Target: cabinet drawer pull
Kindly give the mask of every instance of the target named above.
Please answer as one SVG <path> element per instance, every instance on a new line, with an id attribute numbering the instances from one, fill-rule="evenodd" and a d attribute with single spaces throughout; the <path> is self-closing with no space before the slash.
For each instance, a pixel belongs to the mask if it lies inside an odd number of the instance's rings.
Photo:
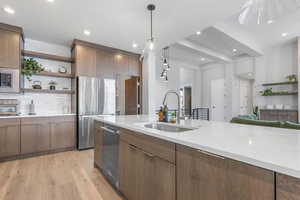
<path id="1" fill-rule="evenodd" d="M 215 154 L 200 150 L 197 150 L 198 152 L 203 154 L 217 158 L 224 160 L 225 158 L 221 156 L 219 156 Z"/>
<path id="2" fill-rule="evenodd" d="M 145 155 L 150 158 L 151 158 L 151 159 L 155 157 L 153 154 L 143 151 L 142 151 L 144 154 Z"/>
<path id="3" fill-rule="evenodd" d="M 129 146 L 130 149 L 135 151 L 136 149 L 137 151 L 137 147 L 131 144 Z"/>

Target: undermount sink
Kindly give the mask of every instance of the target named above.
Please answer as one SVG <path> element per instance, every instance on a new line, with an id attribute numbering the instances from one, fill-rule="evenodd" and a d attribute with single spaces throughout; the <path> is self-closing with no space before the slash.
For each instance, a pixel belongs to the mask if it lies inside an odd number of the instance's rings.
<path id="1" fill-rule="evenodd" d="M 171 132 L 182 132 L 194 130 L 193 128 L 188 128 L 177 126 L 164 124 L 158 123 L 150 123 L 152 124 L 148 124 L 144 125 L 145 128 L 149 128 L 158 130 L 162 131 Z"/>

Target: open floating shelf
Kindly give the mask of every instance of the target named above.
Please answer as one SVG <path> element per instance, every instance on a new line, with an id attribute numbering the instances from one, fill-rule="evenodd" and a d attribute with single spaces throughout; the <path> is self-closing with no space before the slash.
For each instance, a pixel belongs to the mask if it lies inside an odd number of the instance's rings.
<path id="1" fill-rule="evenodd" d="M 263 86 L 269 86 L 284 85 L 291 85 L 298 84 L 298 81 L 294 82 L 284 82 L 270 83 L 263 84 Z"/>
<path id="2" fill-rule="evenodd" d="M 66 57 L 54 55 L 42 53 L 37 52 L 33 51 L 23 50 L 22 53 L 25 56 L 40 58 L 45 59 L 59 61 L 64 62 L 73 63 L 73 59 L 69 57 Z"/>
<path id="3" fill-rule="evenodd" d="M 63 78 L 74 78 L 76 77 L 72 74 L 66 74 L 54 72 L 49 72 L 43 71 L 41 72 L 33 75 L 44 76 L 58 77 Z"/>
<path id="4" fill-rule="evenodd" d="M 73 94 L 76 92 L 72 90 L 56 90 L 40 89 L 34 89 L 26 88 L 22 88 L 21 90 L 22 92 L 35 93 L 48 93 L 52 94 L 50 93 L 55 94 Z"/>
<path id="5" fill-rule="evenodd" d="M 290 92 L 282 93 L 278 92 L 274 92 L 270 95 L 266 95 L 266 97 L 269 96 L 287 96 L 294 95 L 298 95 L 298 92 Z"/>

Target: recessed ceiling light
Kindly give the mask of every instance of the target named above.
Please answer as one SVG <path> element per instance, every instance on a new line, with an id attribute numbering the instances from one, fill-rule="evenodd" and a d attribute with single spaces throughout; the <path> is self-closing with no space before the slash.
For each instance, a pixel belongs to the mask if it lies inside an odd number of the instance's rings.
<path id="1" fill-rule="evenodd" d="M 53 2 L 56 0 L 47 0 L 47 1 L 52 3 Z"/>
<path id="2" fill-rule="evenodd" d="M 233 49 L 233 52 L 237 52 L 237 49 Z"/>
<path id="3" fill-rule="evenodd" d="M 205 61 L 205 58 L 201 58 L 201 61 Z"/>
<path id="4" fill-rule="evenodd" d="M 12 8 L 8 7 L 4 7 L 4 11 L 10 14 L 14 14 L 15 12 Z"/>
<path id="5" fill-rule="evenodd" d="M 88 30 L 84 30 L 84 34 L 88 36 L 92 33 Z"/>
<path id="6" fill-rule="evenodd" d="M 132 46 L 133 48 L 137 48 L 139 46 L 135 43 L 133 43 Z"/>
<path id="7" fill-rule="evenodd" d="M 282 33 L 281 36 L 284 37 L 288 36 L 288 33 Z"/>
<path id="8" fill-rule="evenodd" d="M 272 20 L 268 20 L 267 23 L 270 24 L 274 23 L 274 21 Z"/>
<path id="9" fill-rule="evenodd" d="M 196 33 L 197 35 L 201 35 L 201 31 L 197 31 Z"/>

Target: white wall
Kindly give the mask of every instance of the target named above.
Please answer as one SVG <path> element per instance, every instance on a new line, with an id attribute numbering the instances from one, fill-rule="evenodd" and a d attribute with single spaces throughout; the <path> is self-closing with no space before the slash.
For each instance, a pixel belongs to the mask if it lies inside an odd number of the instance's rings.
<path id="1" fill-rule="evenodd" d="M 163 68 L 159 60 L 157 60 L 156 69 L 156 87 L 155 100 L 156 104 L 155 108 L 158 110 L 162 104 L 164 96 L 168 90 L 175 90 L 179 92 L 179 89 L 185 86 L 192 86 L 192 107 L 194 108 L 200 105 L 200 85 L 199 67 L 188 64 L 177 60 L 171 59 L 170 61 L 171 69 L 168 73 L 168 78 L 169 78 L 168 82 L 164 82 L 160 77 Z M 167 104 L 168 102 L 169 109 L 177 109 L 177 100 L 175 95 L 171 94 L 167 99 Z"/>
<path id="2" fill-rule="evenodd" d="M 71 105 L 71 95 L 65 94 L 50 94 L 28 93 L 23 94 L 0 94 L 0 99 L 18 99 L 20 104 L 20 110 L 22 114 L 28 114 L 28 105 L 33 99 L 34 101 L 37 114 L 58 114 L 65 113 L 70 111 Z M 25 39 L 25 45 L 24 49 L 57 55 L 71 57 L 71 51 L 69 47 L 53 44 L 43 42 L 29 39 Z M 50 77 L 37 76 L 33 76 L 32 79 L 42 81 L 42 88 L 48 88 L 48 83 L 52 80 L 58 82 L 57 89 L 67 88 L 71 89 L 71 80 L 69 79 Z M 41 59 L 35 59 L 42 64 L 42 66 L 53 72 L 57 72 L 59 67 L 63 66 L 67 68 L 70 74 L 71 68 L 71 63 L 66 63 L 53 61 Z M 25 87 L 29 88 L 33 84 L 26 80 L 25 81 Z"/>
<path id="3" fill-rule="evenodd" d="M 287 81 L 286 76 L 298 73 L 298 51 L 297 42 L 286 44 L 270 48 L 271 49 L 266 50 L 264 56 L 256 58 L 255 67 L 255 82 L 253 91 L 254 93 L 254 104 L 263 107 L 268 104 L 276 105 L 277 104 L 282 104 L 289 105 L 296 109 L 298 108 L 298 101 L 297 96 L 282 96 L 262 97 L 259 92 L 265 89 L 267 87 L 262 87 L 262 83 L 278 82 Z M 297 86 L 285 85 L 287 86 L 272 86 L 274 91 L 279 90 L 297 90 Z"/>

